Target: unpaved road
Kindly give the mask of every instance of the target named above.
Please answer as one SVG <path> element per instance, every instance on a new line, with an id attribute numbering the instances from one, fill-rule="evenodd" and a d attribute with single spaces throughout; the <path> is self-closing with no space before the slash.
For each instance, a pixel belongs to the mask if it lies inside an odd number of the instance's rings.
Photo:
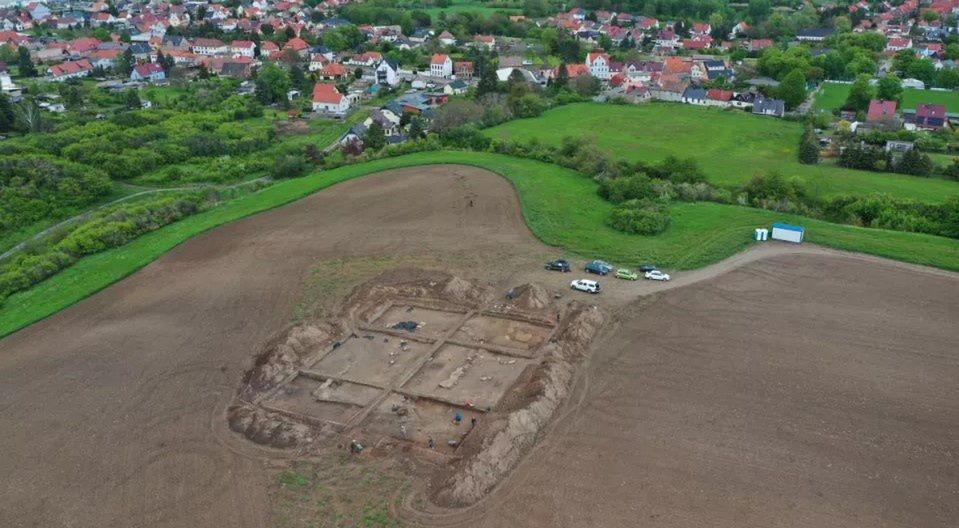
<path id="1" fill-rule="evenodd" d="M 909 268 L 820 252 L 774 257 L 796 248 L 770 245 L 720 265 L 671 284 L 652 305 L 627 317 L 597 348 L 566 417 L 508 481 L 475 509 L 429 522 L 509 526 L 953 526 L 957 525 L 957 410 L 959 282 L 947 273 L 914 274 Z M 256 346 L 287 324 L 310 266 L 327 259 L 388 255 L 457 255 L 477 278 L 499 271 L 500 258 L 538 259 L 549 251 L 526 230 L 511 185 L 492 173 L 465 167 L 434 166 L 393 171 L 347 182 L 295 203 L 219 228 L 185 243 L 145 269 L 94 296 L 0 342 L 0 526 L 85 527 L 271 527 L 264 461 L 222 440 L 223 413 Z M 614 307 L 665 285 L 614 284 L 609 280 L 600 302 Z M 534 271 L 507 278 L 535 277 L 564 288 L 571 276 Z"/>

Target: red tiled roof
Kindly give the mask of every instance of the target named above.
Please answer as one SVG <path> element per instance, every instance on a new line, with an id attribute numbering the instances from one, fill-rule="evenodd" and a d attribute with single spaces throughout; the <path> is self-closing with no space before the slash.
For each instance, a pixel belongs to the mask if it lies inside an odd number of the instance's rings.
<path id="1" fill-rule="evenodd" d="M 314 88 L 312 95 L 313 102 L 335 104 L 341 103 L 344 97 L 333 84 L 323 83 L 317 83 Z"/>

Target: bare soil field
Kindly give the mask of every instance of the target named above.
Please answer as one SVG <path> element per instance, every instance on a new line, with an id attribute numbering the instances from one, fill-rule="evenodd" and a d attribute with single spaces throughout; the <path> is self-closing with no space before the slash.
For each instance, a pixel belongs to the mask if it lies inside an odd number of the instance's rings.
<path id="1" fill-rule="evenodd" d="M 606 280 L 598 298 L 568 292 L 569 275 L 542 271 L 542 260 L 559 252 L 540 244 L 526 229 L 511 185 L 493 173 L 456 165 L 395 170 L 346 182 L 295 203 L 217 229 L 187 242 L 143 270 L 66 310 L 0 341 L 0 526 L 86 527 L 463 526 L 677 526 L 774 526 L 951 527 L 959 525 L 959 351 L 959 280 L 955 275 L 806 247 L 767 244 L 710 267 L 679 275 L 670 284 Z M 480 300 L 455 308 L 395 303 L 352 327 L 335 318 L 339 299 L 382 273 L 404 268 L 433 269 L 463 278 L 498 299 L 511 286 L 527 283 L 599 306 L 614 316 L 581 369 L 547 373 L 569 381 L 573 393 L 550 394 L 549 405 L 562 405 L 541 440 L 487 496 L 482 488 L 495 460 L 476 461 L 484 451 L 508 453 L 509 438 L 481 430 L 482 446 L 440 446 L 433 460 L 422 446 L 428 436 L 442 439 L 462 433 L 448 418 L 455 405 L 487 427 L 483 405 L 517 412 L 527 403 L 534 370 L 560 321 Z M 250 378 L 256 352 L 286 344 L 291 355 L 259 372 L 283 388 L 260 394 L 264 412 L 312 418 L 265 431 L 253 441 L 229 429 L 228 410 Z M 336 441 L 304 445 L 296 440 L 328 426 L 334 434 L 364 433 L 375 444 L 354 461 Z M 317 361 L 299 345 L 340 331 L 357 334 Z M 425 428 L 408 427 L 408 438 L 398 437 L 397 407 L 409 403 Z M 425 324 L 401 346 L 392 325 L 407 319 Z M 461 496 L 485 496 L 466 508 Z M 449 456 L 460 479 L 450 481 Z M 451 483 L 444 495 L 435 484 Z"/>
<path id="2" fill-rule="evenodd" d="M 597 344 L 577 398 L 546 440 L 480 508 L 426 518 L 435 525 L 579 527 L 692 527 L 953 527 L 959 522 L 959 281 L 936 272 L 911 271 L 869 259 L 807 255 L 764 259 L 702 283 L 659 294 Z"/>

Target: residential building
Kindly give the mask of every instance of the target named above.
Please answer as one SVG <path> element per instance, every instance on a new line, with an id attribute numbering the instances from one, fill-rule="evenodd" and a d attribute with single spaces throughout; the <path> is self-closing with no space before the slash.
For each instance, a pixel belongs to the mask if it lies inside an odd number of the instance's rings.
<path id="1" fill-rule="evenodd" d="M 134 67 L 130 75 L 130 81 L 151 82 L 158 82 L 166 80 L 166 74 L 163 68 L 159 63 L 152 62 L 148 63 L 140 64 Z"/>
<path id="2" fill-rule="evenodd" d="M 430 66 L 430 75 L 434 77 L 449 78 L 453 73 L 453 64 L 451 58 L 445 54 L 434 54 L 431 59 Z"/>
<path id="3" fill-rule="evenodd" d="M 314 112 L 321 112 L 335 116 L 344 116 L 350 108 L 350 103 L 349 98 L 339 92 L 335 85 L 327 83 L 317 83 L 314 88 L 312 95 L 312 108 Z"/>
<path id="4" fill-rule="evenodd" d="M 81 59 L 76 61 L 68 61 L 52 66 L 48 69 L 51 81 L 59 82 L 74 78 L 87 77 L 94 68 L 88 59 Z"/>
<path id="5" fill-rule="evenodd" d="M 608 80 L 610 77 L 610 58 L 608 54 L 600 52 L 592 52 L 587 55 L 586 61 L 586 65 L 589 70 L 591 75 L 602 80 Z"/>
<path id="6" fill-rule="evenodd" d="M 779 99 L 765 98 L 759 98 L 754 101 L 752 113 L 758 115 L 770 116 L 782 118 L 785 113 L 785 102 Z"/>
<path id="7" fill-rule="evenodd" d="M 382 60 L 377 66 L 375 72 L 375 77 L 378 84 L 392 87 L 398 85 L 400 81 L 399 72 L 399 67 L 396 62 L 389 60 Z"/>

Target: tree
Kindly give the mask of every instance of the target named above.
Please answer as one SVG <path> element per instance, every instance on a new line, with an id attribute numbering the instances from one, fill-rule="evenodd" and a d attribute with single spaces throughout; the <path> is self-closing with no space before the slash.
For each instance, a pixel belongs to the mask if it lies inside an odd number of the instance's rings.
<path id="1" fill-rule="evenodd" d="M 65 107 L 69 110 L 79 110 L 83 105 L 83 101 L 82 94 L 77 86 L 67 83 L 61 83 L 58 87 L 58 91 L 64 103 Z"/>
<path id="2" fill-rule="evenodd" d="M 309 90 L 309 83 L 303 70 L 299 65 L 293 65 L 290 69 L 290 82 L 293 87 L 304 92 Z"/>
<path id="3" fill-rule="evenodd" d="M 845 109 L 859 112 L 867 110 L 870 102 L 874 97 L 874 90 L 870 83 L 871 76 L 863 74 L 859 76 L 851 86 L 849 93 L 843 107 Z"/>
<path id="4" fill-rule="evenodd" d="M 601 83 L 599 79 L 589 74 L 582 74 L 570 80 L 570 86 L 575 92 L 584 97 L 592 97 L 599 93 L 601 87 Z"/>
<path id="5" fill-rule="evenodd" d="M 131 89 L 124 92 L 124 103 L 127 108 L 132 109 L 137 109 L 141 108 L 141 101 L 139 97 L 137 89 Z"/>
<path id="6" fill-rule="evenodd" d="M 878 80 L 877 92 L 876 94 L 879 99 L 900 102 L 902 92 L 901 81 L 895 74 L 889 74 Z"/>
<path id="7" fill-rule="evenodd" d="M 366 133 L 363 138 L 363 142 L 364 148 L 374 151 L 378 151 L 386 145 L 386 138 L 384 129 L 380 124 L 374 121 L 370 125 Z"/>
<path id="8" fill-rule="evenodd" d="M 942 88 L 951 89 L 959 88 L 959 71 L 953 68 L 945 68 L 945 67 L 938 71 L 935 85 Z"/>
<path id="9" fill-rule="evenodd" d="M 268 62 L 260 70 L 255 81 L 255 95 L 258 101 L 265 105 L 272 104 L 286 100 L 286 94 L 290 88 L 290 80 L 286 71 L 273 63 Z"/>
<path id="10" fill-rule="evenodd" d="M 114 69 L 117 74 L 127 77 L 130 75 L 135 65 L 135 59 L 131 49 L 127 48 L 124 52 L 119 55 L 115 61 Z"/>
<path id="11" fill-rule="evenodd" d="M 922 176 L 929 176 L 932 172 L 934 165 L 929 156 L 922 153 L 913 148 L 904 153 L 896 165 L 896 172 L 907 174 Z"/>
<path id="12" fill-rule="evenodd" d="M 565 63 L 561 63 L 558 68 L 557 76 L 553 81 L 553 86 L 555 86 L 557 90 L 567 87 L 569 83 L 569 76 L 566 64 Z"/>
<path id="13" fill-rule="evenodd" d="M 811 125 L 807 125 L 801 138 L 799 150 L 799 162 L 805 164 L 815 164 L 819 162 L 820 156 L 820 151 L 814 131 Z"/>
<path id="14" fill-rule="evenodd" d="M 25 99 L 15 107 L 15 115 L 18 129 L 27 132 L 42 132 L 45 128 L 45 124 L 41 110 L 36 102 L 32 99 Z"/>
<path id="15" fill-rule="evenodd" d="M 422 119 L 417 116 L 412 118 L 410 124 L 408 133 L 409 137 L 415 140 L 420 138 L 424 133 L 424 129 Z"/>
<path id="16" fill-rule="evenodd" d="M 933 84 L 936 74 L 934 63 L 929 59 L 924 58 L 913 61 L 909 66 L 907 72 L 908 77 L 918 79 L 929 85 Z"/>
<path id="17" fill-rule="evenodd" d="M 161 66 L 166 74 L 168 75 L 174 66 L 174 58 L 163 54 L 162 51 L 158 51 L 157 61 Z"/>
<path id="18" fill-rule="evenodd" d="M 6 94 L 0 92 L 0 132 L 7 132 L 13 130 L 15 126 L 15 117 L 13 107 L 9 98 Z"/>
<path id="19" fill-rule="evenodd" d="M 805 77 L 801 70 L 795 69 L 783 78 L 777 91 L 778 96 L 784 101 L 787 108 L 793 109 L 801 105 L 806 98 Z"/>
<path id="20" fill-rule="evenodd" d="M 18 66 L 19 74 L 23 77 L 35 77 L 38 75 L 37 70 L 30 56 L 29 50 L 23 46 L 18 47 Z"/>
<path id="21" fill-rule="evenodd" d="M 477 95 L 482 95 L 489 93 L 496 92 L 498 80 L 495 70 L 487 60 L 482 66 L 481 74 L 479 82 L 477 86 Z"/>

